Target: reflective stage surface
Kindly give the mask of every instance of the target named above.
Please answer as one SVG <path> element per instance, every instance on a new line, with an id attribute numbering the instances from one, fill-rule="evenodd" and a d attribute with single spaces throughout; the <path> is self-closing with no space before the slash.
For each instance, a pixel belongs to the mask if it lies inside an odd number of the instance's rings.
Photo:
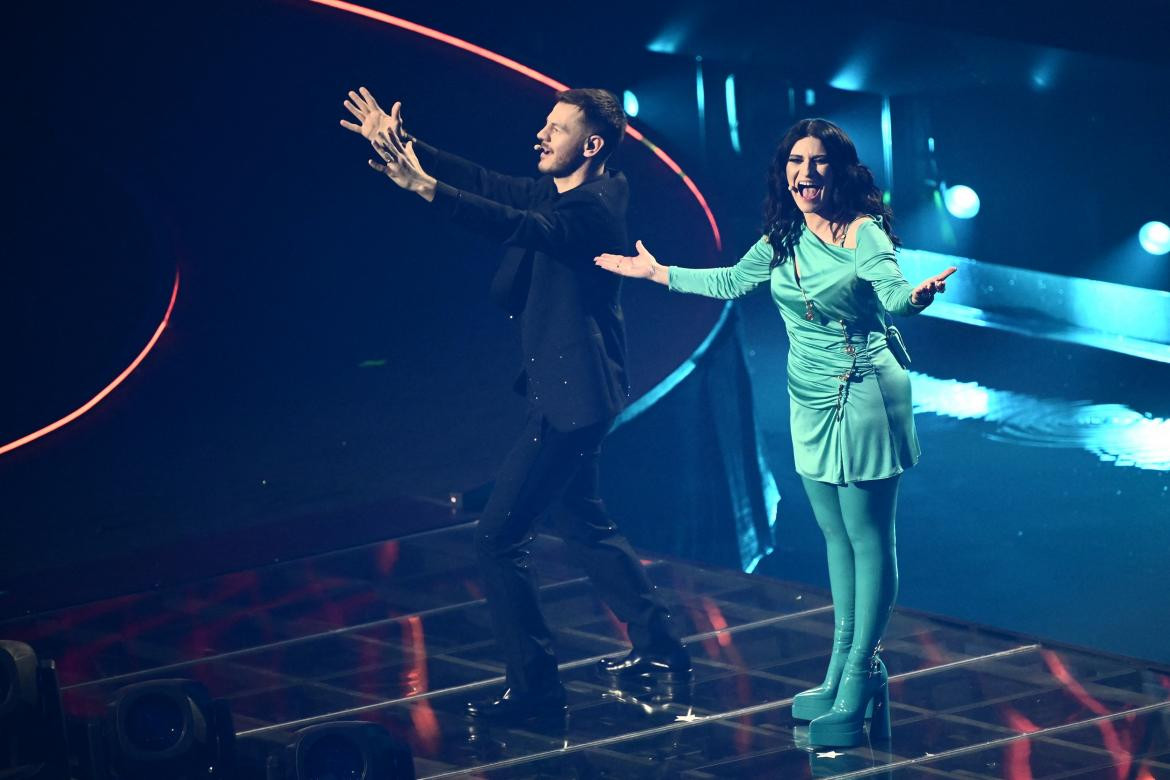
<path id="1" fill-rule="evenodd" d="M 626 650 L 622 630 L 554 538 L 539 537 L 534 553 L 569 695 L 568 730 L 479 732 L 464 717 L 465 702 L 498 692 L 503 673 L 478 588 L 469 523 L 348 550 L 0 624 L 0 636 L 30 642 L 42 657 L 57 659 L 67 709 L 74 715 L 95 715 L 118 687 L 147 678 L 180 677 L 198 680 L 231 705 L 242 754 L 258 750 L 291 729 L 315 722 L 343 719 L 373 720 L 410 741 L 419 777 L 753 777 L 1170 778 L 1170 669 L 1089 653 L 923 615 L 896 612 L 882 654 L 891 674 L 892 741 L 838 751 L 814 750 L 791 720 L 791 696 L 822 678 L 832 630 L 831 606 L 821 592 L 761 577 L 654 559 L 648 569 L 682 624 L 695 666 L 694 681 L 684 689 L 616 690 L 594 673 L 594 661 Z"/>

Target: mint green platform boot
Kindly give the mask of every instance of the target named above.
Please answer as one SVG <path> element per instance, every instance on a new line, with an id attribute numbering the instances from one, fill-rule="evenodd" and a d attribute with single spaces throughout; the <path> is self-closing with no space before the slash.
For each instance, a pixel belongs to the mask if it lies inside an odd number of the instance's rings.
<path id="1" fill-rule="evenodd" d="M 833 644 L 825 679 L 820 685 L 797 694 L 793 699 L 792 716 L 795 720 L 811 721 L 829 712 L 835 701 L 851 644 L 853 635 L 852 618 L 839 620 L 834 631 Z M 870 715 L 868 708 L 865 717 Z"/>
<path id="2" fill-rule="evenodd" d="M 864 744 L 866 740 L 864 726 L 867 709 L 872 712 L 869 734 L 870 741 L 888 741 L 891 735 L 888 674 L 876 650 L 867 663 L 858 664 L 851 659 L 842 677 L 835 702 L 827 713 L 811 721 L 809 725 L 808 740 L 811 745 L 826 747 L 854 747 Z"/>

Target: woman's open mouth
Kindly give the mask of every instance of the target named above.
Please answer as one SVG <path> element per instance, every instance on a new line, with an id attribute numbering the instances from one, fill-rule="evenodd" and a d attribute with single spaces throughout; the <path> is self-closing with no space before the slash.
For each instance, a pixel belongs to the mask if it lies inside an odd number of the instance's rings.
<path id="1" fill-rule="evenodd" d="M 797 197 L 806 202 L 814 202 L 820 199 L 823 191 L 823 185 L 809 181 L 796 182 L 795 188 Z"/>

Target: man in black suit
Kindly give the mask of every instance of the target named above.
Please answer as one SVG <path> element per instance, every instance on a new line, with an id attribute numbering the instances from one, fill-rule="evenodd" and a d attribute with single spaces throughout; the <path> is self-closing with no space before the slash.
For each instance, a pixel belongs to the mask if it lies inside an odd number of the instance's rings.
<path id="1" fill-rule="evenodd" d="M 620 677 L 686 678 L 691 666 L 663 604 L 626 539 L 607 514 L 598 493 L 598 463 L 601 441 L 628 399 L 624 323 L 620 302 L 620 277 L 594 267 L 595 255 L 625 250 L 628 183 L 623 174 L 607 169 L 606 162 L 625 134 L 626 118 L 614 95 L 599 89 L 561 91 L 537 138 L 539 179 L 505 176 L 422 143 L 404 131 L 398 102 L 387 115 L 364 87 L 344 104 L 361 124 L 341 123 L 370 140 L 381 160 L 368 163 L 400 187 L 421 196 L 450 219 L 505 244 L 504 258 L 491 285 L 494 299 L 520 318 L 523 367 L 515 387 L 528 398 L 529 410 L 523 432 L 501 468 L 495 487 L 477 526 L 475 540 L 495 636 L 506 658 L 508 690 L 493 702 L 473 706 L 473 715 L 506 724 L 565 714 L 565 692 L 559 680 L 551 633 L 544 619 L 528 558 L 537 518 L 545 513 L 616 615 L 627 624 L 633 648 L 627 657 L 599 664 L 604 673 Z"/>

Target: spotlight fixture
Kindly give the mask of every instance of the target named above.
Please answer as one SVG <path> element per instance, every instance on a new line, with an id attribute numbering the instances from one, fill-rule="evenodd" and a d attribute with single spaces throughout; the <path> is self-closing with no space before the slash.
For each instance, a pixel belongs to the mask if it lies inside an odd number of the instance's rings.
<path id="1" fill-rule="evenodd" d="M 638 116 L 640 106 L 639 101 L 636 95 L 633 91 L 626 89 L 623 93 L 623 108 L 628 117 L 633 118 Z"/>
<path id="2" fill-rule="evenodd" d="M 947 186 L 945 182 L 941 182 L 940 189 L 946 209 L 954 217 L 960 219 L 969 219 L 975 217 L 980 209 L 980 200 L 978 194 L 971 187 L 964 185 Z"/>
<path id="3" fill-rule="evenodd" d="M 51 660 L 39 661 L 32 647 L 19 641 L 0 640 L 0 778 L 28 778 L 32 780 L 65 780 L 69 777 L 67 737 L 55 667 Z"/>
<path id="4" fill-rule="evenodd" d="M 926 138 L 927 153 L 926 157 L 929 175 L 925 182 L 932 192 L 932 199 L 938 208 L 940 216 L 943 209 L 956 219 L 971 219 L 977 215 L 981 205 L 979 197 L 974 189 L 962 184 L 950 186 L 941 177 L 936 155 L 936 140 L 932 135 Z M 950 235 L 948 243 L 954 244 L 953 230 L 943 219 L 943 232 Z"/>
<path id="5" fill-rule="evenodd" d="M 203 685 L 193 681 L 178 679 L 160 679 L 133 684 L 120 689 L 114 695 L 102 720 L 90 724 L 89 759 L 94 780 L 188 780 L 229 775 L 234 768 L 234 730 L 227 702 L 213 699 Z"/>
<path id="6" fill-rule="evenodd" d="M 1170 226 L 1160 221 L 1149 221 L 1139 231 L 1139 241 L 1143 249 L 1151 255 L 1165 255 L 1170 252 Z"/>
<path id="7" fill-rule="evenodd" d="M 269 780 L 324 780 L 328 778 L 351 778 L 355 780 L 414 780 L 415 776 L 411 751 L 406 743 L 393 737 L 377 724 L 358 721 L 339 721 L 308 726 L 293 733 L 283 749 L 269 763 Z"/>

